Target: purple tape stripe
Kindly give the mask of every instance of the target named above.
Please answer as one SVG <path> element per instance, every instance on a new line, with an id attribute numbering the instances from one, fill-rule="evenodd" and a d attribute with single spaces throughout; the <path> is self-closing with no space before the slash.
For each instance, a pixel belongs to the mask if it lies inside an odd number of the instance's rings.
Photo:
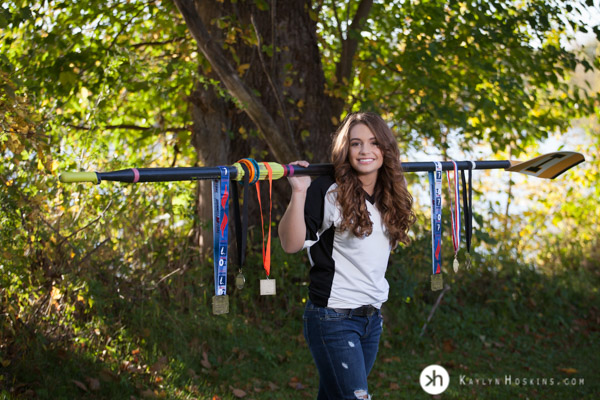
<path id="1" fill-rule="evenodd" d="M 138 169 L 136 168 L 132 168 L 132 170 L 134 174 L 134 178 L 133 183 L 135 183 L 139 182 L 140 175 Z"/>

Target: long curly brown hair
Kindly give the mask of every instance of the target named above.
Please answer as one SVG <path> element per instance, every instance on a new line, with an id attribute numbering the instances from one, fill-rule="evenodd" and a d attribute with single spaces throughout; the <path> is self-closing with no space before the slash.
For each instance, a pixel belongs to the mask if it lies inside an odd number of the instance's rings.
<path id="1" fill-rule="evenodd" d="M 390 239 L 390 244 L 394 247 L 400 242 L 406 244 L 410 242 L 408 231 L 416 218 L 412 210 L 413 198 L 407 189 L 407 185 L 401 166 L 399 149 L 393 133 L 384 120 L 377 114 L 368 112 L 350 113 L 344 120 L 334 135 L 331 159 L 335 169 L 335 179 L 338 186 L 336 190 L 337 199 L 342 211 L 341 231 L 350 230 L 357 238 L 370 235 L 373 229 L 365 201 L 365 193 L 358 175 L 351 165 L 348 158 L 350 142 L 350 131 L 356 124 L 364 124 L 371 130 L 383 155 L 383 165 L 378 171 L 374 194 L 375 205 L 381 214 L 383 223 Z"/>

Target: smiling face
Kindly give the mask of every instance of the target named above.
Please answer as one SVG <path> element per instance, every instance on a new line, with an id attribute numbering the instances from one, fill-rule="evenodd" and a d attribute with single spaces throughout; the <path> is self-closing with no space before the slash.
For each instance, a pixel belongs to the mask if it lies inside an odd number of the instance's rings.
<path id="1" fill-rule="evenodd" d="M 362 123 L 358 123 L 352 127 L 349 133 L 349 142 L 348 161 L 364 183 L 366 180 L 375 182 L 379 168 L 383 166 L 383 155 L 375 136 L 368 126 Z"/>

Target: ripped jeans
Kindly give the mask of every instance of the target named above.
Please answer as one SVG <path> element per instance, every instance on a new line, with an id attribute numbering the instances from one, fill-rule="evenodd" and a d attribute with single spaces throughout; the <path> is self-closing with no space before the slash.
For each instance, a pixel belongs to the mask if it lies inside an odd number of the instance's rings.
<path id="1" fill-rule="evenodd" d="M 320 380 L 317 400 L 363 399 L 367 400 L 371 398 L 368 392 L 367 377 L 374 363 L 377 354 L 383 322 L 380 310 L 369 317 L 341 314 L 329 308 L 317 307 L 308 300 L 304 314 L 304 335 L 312 354 L 314 360 L 319 372 Z"/>

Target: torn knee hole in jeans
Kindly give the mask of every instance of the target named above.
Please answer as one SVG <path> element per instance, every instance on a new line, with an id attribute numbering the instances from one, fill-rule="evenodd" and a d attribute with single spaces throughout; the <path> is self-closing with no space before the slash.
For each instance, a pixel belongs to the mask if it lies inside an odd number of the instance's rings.
<path id="1" fill-rule="evenodd" d="M 366 390 L 362 389 L 359 389 L 354 391 L 354 396 L 355 394 L 356 399 L 363 400 L 370 400 L 371 398 L 371 397 Z"/>

